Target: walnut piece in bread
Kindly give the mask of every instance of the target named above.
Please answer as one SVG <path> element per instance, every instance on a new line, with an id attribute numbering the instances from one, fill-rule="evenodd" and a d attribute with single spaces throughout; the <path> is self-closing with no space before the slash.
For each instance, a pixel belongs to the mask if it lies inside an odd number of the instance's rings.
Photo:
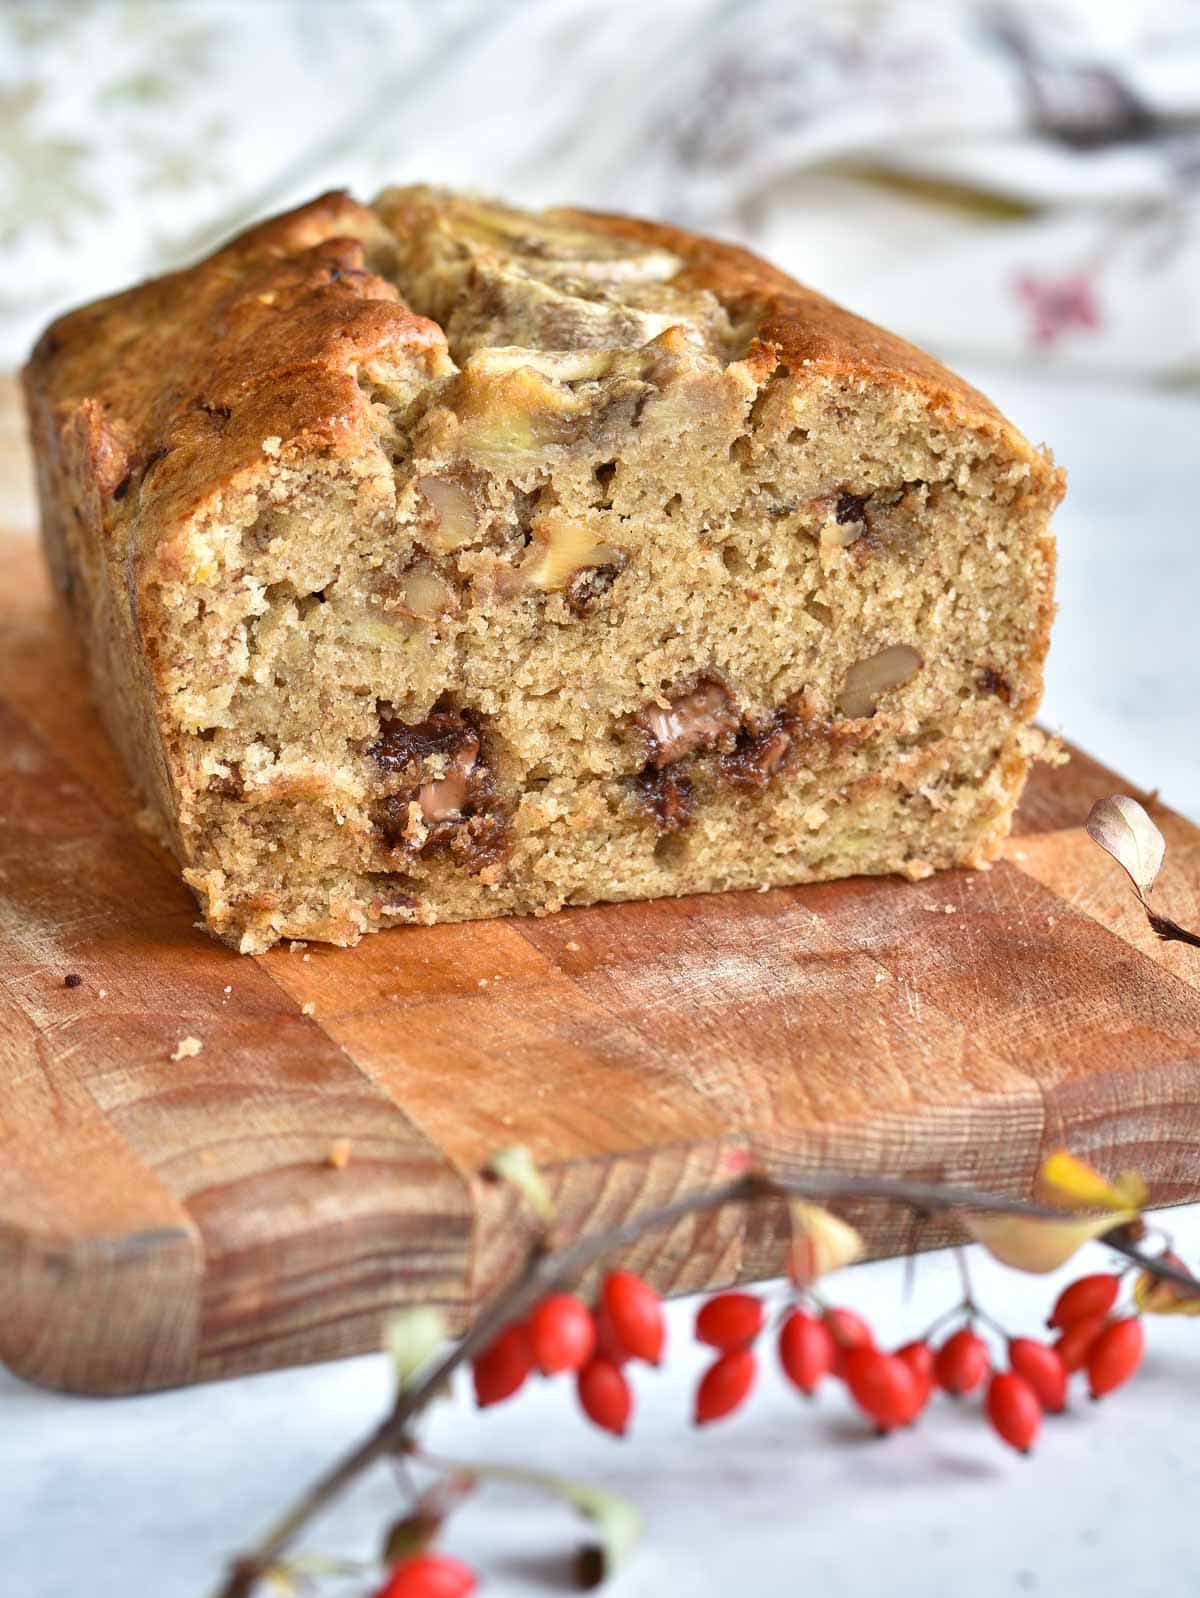
<path id="1" fill-rule="evenodd" d="M 983 863 L 1004 839 L 1031 755 L 1052 611 L 1054 549 L 1047 521 L 1062 492 L 1062 475 L 979 394 L 921 352 L 834 305 L 742 250 L 654 224 L 564 209 L 532 216 L 490 201 L 422 187 L 388 190 L 369 208 L 334 193 L 248 232 L 199 265 L 70 313 L 44 333 L 25 372 L 47 554 L 87 658 L 101 715 L 167 833 L 213 932 L 252 952 L 289 937 L 348 944 L 377 928 L 587 903 Z"/>

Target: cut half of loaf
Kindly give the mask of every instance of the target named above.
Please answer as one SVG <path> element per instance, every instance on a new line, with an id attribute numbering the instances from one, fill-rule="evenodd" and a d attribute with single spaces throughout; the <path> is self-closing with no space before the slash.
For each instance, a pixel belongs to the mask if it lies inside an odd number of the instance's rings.
<path id="1" fill-rule="evenodd" d="M 253 952 L 283 937 L 349 943 L 377 928 L 617 900 L 984 863 L 1004 839 L 1030 758 L 1052 612 L 1054 550 L 1047 524 L 1063 479 L 981 395 L 928 357 L 737 249 L 664 226 L 564 209 L 536 215 L 428 188 L 390 189 L 369 209 L 335 193 L 254 229 L 197 266 L 71 313 L 46 331 L 25 371 L 48 555 L 87 656 L 100 713 L 163 825 L 213 932 Z"/>

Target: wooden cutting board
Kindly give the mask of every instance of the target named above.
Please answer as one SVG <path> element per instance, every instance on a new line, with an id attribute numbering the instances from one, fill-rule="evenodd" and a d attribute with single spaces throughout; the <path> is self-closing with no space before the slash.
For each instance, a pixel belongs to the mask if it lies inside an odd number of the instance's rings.
<path id="1" fill-rule="evenodd" d="M 436 1302 L 458 1326 L 515 1264 L 523 1237 L 510 1195 L 477 1174 L 492 1150 L 523 1141 L 546 1166 L 568 1233 L 607 1225 L 721 1177 L 745 1150 L 769 1173 L 825 1167 L 1027 1191 L 1043 1154 L 1064 1143 L 1106 1168 L 1139 1167 L 1162 1203 L 1200 1196 L 1200 958 L 1152 937 L 1119 874 L 1079 830 L 1094 797 L 1133 786 L 1082 755 L 1032 781 L 1007 856 L 990 871 L 594 908 L 543 919 L 389 931 L 346 951 L 314 946 L 243 958 L 207 939 L 175 870 L 135 822 L 137 803 L 97 725 L 79 670 L 58 630 L 34 545 L 23 449 L 10 390 L 0 411 L 0 1359 L 33 1380 L 98 1394 L 152 1388 L 370 1349 L 396 1305 Z M 642 1243 L 630 1257 L 661 1289 L 677 1291 L 778 1272 L 787 1227 L 781 1207 L 765 1205 L 687 1221 Z M 1155 806 L 1169 843 L 1161 906 L 1182 921 L 1200 924 L 1200 831 Z M 877 1252 L 912 1246 L 911 1220 L 876 1207 L 854 1213 Z M 349 1140 L 350 1163 L 337 1170 L 327 1158 L 337 1139 Z M 185 1035 L 203 1040 L 199 1055 L 171 1059 Z"/>

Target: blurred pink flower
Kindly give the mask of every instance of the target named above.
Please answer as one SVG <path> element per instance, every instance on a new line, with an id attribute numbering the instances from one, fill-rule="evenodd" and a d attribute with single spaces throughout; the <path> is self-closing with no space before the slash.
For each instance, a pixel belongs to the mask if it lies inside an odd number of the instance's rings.
<path id="1" fill-rule="evenodd" d="M 1033 342 L 1042 347 L 1053 346 L 1064 333 L 1073 330 L 1095 331 L 1103 324 L 1092 280 L 1083 272 L 1078 270 L 1059 277 L 1042 276 L 1028 272 L 1017 275 L 1013 284 L 1016 297 L 1028 306 L 1032 318 L 1031 331 Z"/>

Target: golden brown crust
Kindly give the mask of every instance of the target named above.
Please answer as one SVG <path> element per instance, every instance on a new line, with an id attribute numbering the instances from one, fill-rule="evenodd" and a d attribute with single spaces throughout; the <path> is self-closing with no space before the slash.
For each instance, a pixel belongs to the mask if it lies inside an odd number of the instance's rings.
<path id="1" fill-rule="evenodd" d="M 278 439 L 283 453 L 351 453 L 360 441 L 364 410 L 353 372 L 364 362 L 389 354 L 436 358 L 445 352 L 441 329 L 407 309 L 393 285 L 368 268 L 387 259 L 388 235 L 374 212 L 337 191 L 252 229 L 200 264 L 68 313 L 53 323 L 38 342 L 23 375 L 35 421 L 39 452 L 49 452 L 99 519 L 98 535 L 122 523 L 140 493 L 160 526 L 190 514 L 240 470 L 260 464 L 263 439 Z M 612 214 L 566 208 L 554 213 L 621 237 L 668 249 L 689 263 L 679 282 L 709 289 L 753 334 L 758 354 L 794 369 L 915 388 L 953 423 L 997 434 L 1035 469 L 1035 480 L 1061 497 L 1061 477 L 983 395 L 927 354 L 801 285 L 748 250 L 673 227 Z"/>
<path id="2" fill-rule="evenodd" d="M 893 384 L 916 390 L 934 407 L 951 413 L 955 424 L 1003 434 L 1006 443 L 1042 473 L 1053 475 L 1053 468 L 983 394 L 918 347 L 860 317 L 794 279 L 745 248 L 674 227 L 617 214 L 565 208 L 554 213 L 636 242 L 668 249 L 689 263 L 678 282 L 708 289 L 724 304 L 736 322 L 749 325 L 760 342 L 775 349 L 779 361 L 793 370 L 807 367 L 816 373 Z"/>
<path id="3" fill-rule="evenodd" d="M 87 655 L 101 713 L 144 793 L 151 797 L 183 858 L 174 754 L 176 735 L 163 721 L 160 623 L 141 599 L 148 567 L 186 520 L 245 480 L 263 476 L 265 439 L 283 455 L 353 454 L 365 440 L 369 407 L 356 382 L 355 367 L 374 358 L 445 362 L 441 330 L 403 306 L 393 286 L 366 268 L 387 244 L 375 215 L 344 194 L 332 193 L 254 228 L 199 264 L 65 314 L 43 333 L 22 373 L 36 463 L 44 543 L 57 587 L 67 601 Z"/>
<path id="4" fill-rule="evenodd" d="M 364 405 L 353 374 L 360 364 L 385 355 L 438 357 L 445 349 L 439 328 L 404 307 L 395 288 L 365 265 L 386 244 L 382 227 L 370 211 L 342 193 L 332 193 L 248 231 L 204 262 L 63 315 L 42 334 L 23 375 L 36 421 L 38 451 L 48 450 L 94 511 L 97 536 L 112 535 L 144 495 L 157 527 L 191 514 L 241 470 L 261 464 L 263 439 L 279 439 L 281 450 L 299 454 L 350 453 L 363 423 Z"/>

